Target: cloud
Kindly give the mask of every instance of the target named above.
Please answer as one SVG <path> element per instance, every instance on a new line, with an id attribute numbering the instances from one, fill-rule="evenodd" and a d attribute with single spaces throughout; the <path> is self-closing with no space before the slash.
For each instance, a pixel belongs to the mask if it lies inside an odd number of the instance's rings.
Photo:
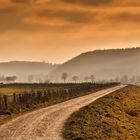
<path id="1" fill-rule="evenodd" d="M 125 22 L 129 22 L 140 23 L 140 13 L 139 12 L 137 13 L 125 12 L 121 12 L 123 13 L 119 13 L 115 15 L 113 15 L 110 17 L 112 20 Z"/>
<path id="2" fill-rule="evenodd" d="M 54 37 L 57 45 L 71 43 L 72 41 L 75 42 L 86 40 L 88 42 L 97 42 L 98 39 L 102 40 L 104 38 L 115 37 L 131 35 L 132 31 L 140 32 L 138 26 L 140 22 L 140 18 L 139 14 L 140 12 L 139 7 L 132 7 L 138 5 L 138 0 L 133 0 L 133 2 L 129 0 L 117 0 L 119 1 L 113 0 L 59 0 L 48 2 L 45 0 L 36 1 L 34 0 L 8 0 L 12 2 L 7 1 L 7 4 L 0 4 L 0 35 L 5 34 L 10 32 L 8 38 L 12 38 L 16 31 L 17 33 L 15 38 L 18 38 L 23 44 L 27 40 L 30 42 L 36 42 L 36 44 L 40 42 L 44 42 L 51 46 L 52 42 L 55 44 Z M 43 41 L 37 40 L 38 37 L 35 38 L 34 35 L 41 36 L 38 38 L 44 39 Z M 25 38 L 24 42 L 21 38 Z M 139 33 L 136 34 L 139 35 Z"/>
<path id="3" fill-rule="evenodd" d="M 67 3 L 76 4 L 90 6 L 95 6 L 106 5 L 111 4 L 115 1 L 113 0 L 60 0 Z"/>
<path id="4" fill-rule="evenodd" d="M 11 0 L 11 2 L 16 3 L 23 3 L 28 4 L 33 3 L 37 0 Z"/>
<path id="5" fill-rule="evenodd" d="M 10 7 L 8 7 L 0 9 L 0 15 L 5 14 L 5 15 L 8 14 L 12 13 L 16 11 L 14 8 Z"/>
<path id="6" fill-rule="evenodd" d="M 42 28 L 41 25 L 31 24 L 32 23 L 27 23 L 23 20 L 27 17 L 29 16 L 25 13 L 24 14 L 23 8 L 21 11 L 21 9 L 17 7 L 7 6 L 9 7 L 1 8 L 0 9 L 0 20 L 1 18 L 0 25 L 0 33 L 3 34 L 1 33 L 9 31 L 14 30 L 12 31 L 16 30 L 20 30 L 25 31 L 23 30 L 30 31 L 35 31 Z"/>
<path id="7" fill-rule="evenodd" d="M 43 18 L 41 17 L 46 18 L 55 19 L 59 19 L 70 22 L 77 23 L 83 23 L 81 24 L 85 23 L 83 24 L 94 22 L 94 18 L 98 15 L 98 13 L 94 13 L 81 11 L 77 10 L 78 11 L 68 10 L 70 11 L 66 10 L 40 10 L 37 14 L 37 16 Z"/>

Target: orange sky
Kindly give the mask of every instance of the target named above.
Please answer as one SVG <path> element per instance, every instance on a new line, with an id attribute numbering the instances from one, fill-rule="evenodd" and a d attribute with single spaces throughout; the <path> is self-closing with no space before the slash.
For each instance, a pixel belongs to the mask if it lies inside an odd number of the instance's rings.
<path id="1" fill-rule="evenodd" d="M 0 61 L 19 60 L 43 61 L 43 60 L 57 63 L 61 63 L 69 59 L 82 52 L 91 51 L 96 49 L 130 47 L 136 47 L 140 46 L 140 0 L 0 0 Z"/>

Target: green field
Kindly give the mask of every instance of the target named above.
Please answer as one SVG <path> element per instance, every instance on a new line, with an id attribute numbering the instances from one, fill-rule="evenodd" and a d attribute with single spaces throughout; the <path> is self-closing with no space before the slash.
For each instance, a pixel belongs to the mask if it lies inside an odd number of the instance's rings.
<path id="1" fill-rule="evenodd" d="M 93 103 L 83 108 L 79 111 L 73 114 L 68 120 L 65 125 L 64 138 L 67 140 L 139 140 L 140 138 L 140 87 L 136 86 L 131 86 L 131 85 L 124 88 L 99 99 Z"/>

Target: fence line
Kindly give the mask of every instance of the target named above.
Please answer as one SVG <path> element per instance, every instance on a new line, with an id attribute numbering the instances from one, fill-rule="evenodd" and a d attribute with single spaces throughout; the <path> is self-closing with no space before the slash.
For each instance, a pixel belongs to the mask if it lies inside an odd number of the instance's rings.
<path id="1" fill-rule="evenodd" d="M 0 115 L 5 114 L 10 114 L 16 112 L 20 112 L 20 110 L 27 108 L 29 108 L 40 104 L 51 103 L 55 101 L 56 102 L 64 101 L 65 100 L 80 96 L 85 95 L 94 90 L 96 90 L 100 88 L 105 88 L 116 85 L 116 83 L 109 83 L 105 84 L 81 84 L 73 85 L 67 88 L 59 88 L 43 90 L 44 89 L 36 91 L 33 90 L 29 92 L 26 91 L 21 93 L 14 93 L 11 95 L 0 95 Z"/>

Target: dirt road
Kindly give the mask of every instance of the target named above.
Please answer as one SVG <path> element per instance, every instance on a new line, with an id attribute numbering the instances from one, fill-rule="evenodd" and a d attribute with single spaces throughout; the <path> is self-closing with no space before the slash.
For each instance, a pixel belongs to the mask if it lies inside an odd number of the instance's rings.
<path id="1" fill-rule="evenodd" d="M 112 92 L 123 87 L 124 86 L 118 86 L 116 87 L 99 91 L 95 93 L 81 97 L 76 98 L 65 102 L 61 103 L 48 107 L 38 110 L 32 112 L 19 117 L 1 126 L 0 127 L 0 140 L 63 140 L 62 136 L 61 135 L 64 123 L 71 114 L 76 111 L 82 107 L 87 105 L 99 98 Z"/>

